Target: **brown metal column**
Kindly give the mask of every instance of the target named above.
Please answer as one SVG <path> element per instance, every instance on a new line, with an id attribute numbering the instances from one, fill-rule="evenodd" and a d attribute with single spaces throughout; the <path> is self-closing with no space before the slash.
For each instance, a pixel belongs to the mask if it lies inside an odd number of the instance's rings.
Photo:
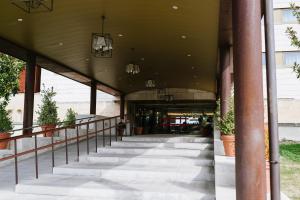
<path id="1" fill-rule="evenodd" d="M 97 87 L 96 89 L 97 84 L 96 81 L 92 80 L 94 81 L 91 81 L 91 85 L 90 100 L 90 114 L 96 114 L 96 110 L 97 96 Z"/>
<path id="2" fill-rule="evenodd" d="M 263 93 L 262 68 L 261 45 L 261 0 L 233 0 L 233 22 L 234 76 L 235 104 L 235 113 L 236 153 L 236 194 L 237 200 L 266 200 L 266 169 L 265 158 L 264 129 L 264 116 Z"/>
<path id="3" fill-rule="evenodd" d="M 273 0 L 265 0 L 265 17 L 264 15 L 266 54 L 266 69 L 267 85 L 268 107 L 268 121 L 270 145 L 270 166 L 271 172 L 270 176 L 271 180 L 271 200 L 280 200 L 281 196 L 280 189 L 280 162 L 279 146 L 278 123 L 277 98 L 277 88 L 276 73 L 275 50 L 274 28 L 273 5 Z"/>
<path id="4" fill-rule="evenodd" d="M 120 98 L 120 118 L 123 119 L 124 119 L 125 107 L 125 95 L 121 95 Z"/>
<path id="5" fill-rule="evenodd" d="M 25 81 L 25 85 L 24 104 L 23 125 L 24 128 L 31 127 L 32 127 L 33 123 L 34 102 L 34 94 L 35 78 L 36 58 L 35 54 L 29 53 L 27 57 Z M 23 132 L 24 136 L 26 134 L 30 134 L 31 132 L 31 130 L 24 130 Z"/>
<path id="6" fill-rule="evenodd" d="M 231 81 L 230 62 L 230 46 L 225 46 L 220 48 L 220 63 L 221 75 L 221 79 L 220 104 L 221 117 L 222 117 L 227 113 L 229 108 L 229 104 L 231 93 L 231 88 L 232 84 Z"/>

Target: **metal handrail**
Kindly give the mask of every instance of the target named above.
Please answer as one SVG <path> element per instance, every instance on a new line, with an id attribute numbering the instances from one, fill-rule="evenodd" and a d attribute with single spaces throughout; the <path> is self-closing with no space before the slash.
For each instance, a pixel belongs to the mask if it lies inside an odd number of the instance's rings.
<path id="1" fill-rule="evenodd" d="M 33 126 L 24 128 L 14 129 L 6 132 L 13 134 L 15 132 L 19 131 L 28 130 L 36 128 L 42 127 L 42 125 L 35 125 L 37 126 Z M 89 116 L 91 117 L 87 117 L 76 119 L 76 121 L 81 121 L 85 119 L 88 119 L 96 117 L 94 116 Z M 65 124 L 63 123 L 69 122 L 71 121 L 60 121 L 62 122 L 59 122 L 55 125 Z"/>
<path id="2" fill-rule="evenodd" d="M 55 146 L 61 144 L 65 143 L 66 163 L 67 165 L 69 160 L 68 155 L 68 142 L 76 140 L 77 146 L 76 144 L 77 152 L 77 161 L 79 161 L 80 152 L 79 145 L 80 139 L 86 139 L 87 145 L 87 154 L 89 154 L 90 147 L 89 142 L 90 138 L 96 137 L 95 138 L 96 153 L 98 148 L 97 137 L 99 132 L 103 132 L 103 147 L 105 147 L 105 131 L 109 129 L 110 147 L 111 145 L 111 138 L 112 128 L 115 128 L 116 141 L 118 141 L 118 126 L 117 122 L 119 117 L 121 121 L 121 116 L 116 116 L 90 121 L 95 117 L 90 117 L 79 119 L 79 123 L 77 124 L 61 127 L 36 132 L 24 135 L 16 136 L 4 139 L 0 139 L 0 142 L 10 141 L 14 141 L 14 155 L 7 156 L 2 158 L 0 158 L 0 162 L 7 160 L 14 159 L 15 163 L 15 183 L 18 184 L 18 157 L 31 153 L 35 152 L 35 172 L 37 180 L 39 176 L 38 155 L 38 151 L 49 148 L 51 147 L 52 159 L 52 167 L 55 167 Z M 65 136 L 64 140 L 56 141 L 54 143 L 54 135 L 51 136 L 51 143 L 43 146 L 37 147 L 37 136 L 46 132 L 52 131 L 54 132 L 60 130 L 65 130 Z M 17 144 L 17 139 L 27 138 L 31 136 L 34 136 L 34 147 L 35 148 L 18 153 Z M 76 132 L 76 137 L 68 138 L 67 129 L 71 127 L 74 128 L 75 126 Z M 87 124 L 87 129 L 85 135 L 79 135 L 79 127 Z M 93 123 L 94 123 L 96 129 L 92 132 L 89 131 L 89 125 Z M 127 115 L 125 115 L 125 124 L 129 123 L 130 131 L 131 136 L 131 125 L 127 118 Z M 97 130 L 98 122 L 102 122 L 102 130 Z M 105 121 L 109 120 L 109 127 L 105 128 Z M 115 124 L 113 127 L 111 124 L 111 119 L 115 119 Z M 85 119 L 88 119 L 87 122 L 80 123 Z M 123 134 L 121 134 L 121 139 L 122 141 Z M 127 127 L 126 130 L 126 136 L 127 134 Z"/>

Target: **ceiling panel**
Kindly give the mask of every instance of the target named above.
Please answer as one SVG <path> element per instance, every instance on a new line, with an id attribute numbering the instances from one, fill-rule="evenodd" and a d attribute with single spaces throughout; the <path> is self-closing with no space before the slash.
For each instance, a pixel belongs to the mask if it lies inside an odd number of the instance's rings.
<path id="1" fill-rule="evenodd" d="M 106 0 L 54 0 L 54 8 L 53 12 L 30 14 L 26 13 L 12 5 L 9 0 L 0 0 L 0 36 L 22 46 L 35 51 L 84 74 L 126 93 L 145 89 L 145 80 L 150 79 L 156 80 L 158 87 L 192 88 L 215 92 L 215 88 L 218 42 L 219 14 L 219 0 Z M 90 54 L 91 34 L 95 32 L 101 32 L 101 15 L 106 15 L 105 32 L 111 33 L 114 40 L 113 58 L 95 58 Z M 141 65 L 141 73 L 135 76 L 128 75 L 125 71 L 125 67 L 132 59 Z M 17 18 L 22 18 L 23 22 L 18 22 Z M 182 39 L 181 35 L 186 35 L 187 39 Z M 178 6 L 177 10 L 172 9 L 174 5 Z M 118 37 L 119 32 L 124 37 Z M 136 48 L 133 54 L 131 48 Z M 191 57 L 186 56 L 191 53 Z"/>

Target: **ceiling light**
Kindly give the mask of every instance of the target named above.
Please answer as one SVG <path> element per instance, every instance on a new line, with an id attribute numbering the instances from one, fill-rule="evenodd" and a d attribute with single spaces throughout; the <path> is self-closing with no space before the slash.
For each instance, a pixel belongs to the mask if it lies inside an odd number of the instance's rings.
<path id="1" fill-rule="evenodd" d="M 53 1 L 55 0 L 11 0 L 11 3 L 17 7 L 28 13 L 39 12 L 49 12 L 53 11 Z"/>
<path id="2" fill-rule="evenodd" d="M 120 33 L 119 32 L 118 37 L 123 37 L 124 35 Z"/>
<path id="3" fill-rule="evenodd" d="M 132 61 L 127 65 L 126 66 L 126 72 L 129 74 L 134 75 L 140 73 L 140 67 L 136 62 Z M 134 48 L 131 48 L 132 54 L 134 53 Z M 132 56 L 133 58 L 133 55 Z"/>
<path id="4" fill-rule="evenodd" d="M 145 82 L 146 87 L 149 88 L 154 88 L 156 85 L 155 80 L 150 80 L 152 79 L 148 80 Z"/>
<path id="5" fill-rule="evenodd" d="M 63 43 L 61 42 L 57 44 L 60 46 L 63 46 Z"/>
<path id="6" fill-rule="evenodd" d="M 105 16 L 102 16 L 102 33 L 93 33 L 92 36 L 92 40 L 91 51 L 94 56 L 97 57 L 111 58 L 112 57 L 112 53 L 113 47 L 112 48 L 113 41 L 110 34 L 108 33 L 104 33 L 104 26 Z"/>
<path id="7" fill-rule="evenodd" d="M 178 10 L 180 8 L 178 6 L 174 5 L 171 7 L 175 10 Z"/>
<path id="8" fill-rule="evenodd" d="M 22 22 L 24 20 L 22 18 L 18 18 L 17 20 L 18 22 Z"/>
<path id="9" fill-rule="evenodd" d="M 143 61 L 146 59 L 142 57 L 140 60 Z"/>
<path id="10" fill-rule="evenodd" d="M 187 54 L 187 57 L 191 57 L 191 54 Z"/>
<path id="11" fill-rule="evenodd" d="M 193 70 L 196 68 L 193 66 L 190 68 Z"/>
<path id="12" fill-rule="evenodd" d="M 186 39 L 188 37 L 186 35 L 182 35 L 181 37 L 182 39 Z"/>

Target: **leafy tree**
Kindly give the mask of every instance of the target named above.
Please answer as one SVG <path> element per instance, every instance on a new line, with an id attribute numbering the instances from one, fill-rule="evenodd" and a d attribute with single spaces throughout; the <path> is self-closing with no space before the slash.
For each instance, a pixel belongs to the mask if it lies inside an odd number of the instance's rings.
<path id="1" fill-rule="evenodd" d="M 18 91 L 19 85 L 19 80 L 20 72 L 22 71 L 24 63 L 21 61 L 15 58 L 5 54 L 1 53 L 0 54 L 0 103 L 2 107 L 8 104 L 9 98 L 10 100 L 11 95 L 15 95 Z"/>
<path id="2" fill-rule="evenodd" d="M 45 90 L 45 85 L 44 88 L 41 92 L 42 100 L 42 105 L 39 105 L 39 109 L 37 112 L 38 116 L 38 120 L 37 120 L 39 125 L 53 125 L 57 124 L 59 120 L 58 117 L 56 101 L 53 99 L 56 94 L 54 91 L 53 87 L 46 89 Z"/>
<path id="3" fill-rule="evenodd" d="M 292 28 L 294 27 L 287 27 L 286 32 L 291 42 L 291 45 L 300 49 L 300 41 L 297 35 L 297 32 Z M 296 3 L 292 3 L 290 4 L 293 15 L 297 18 L 298 23 L 300 23 L 300 7 L 295 4 Z M 300 64 L 296 62 L 293 65 L 293 71 L 295 72 L 298 79 L 300 78 Z"/>
<path id="4" fill-rule="evenodd" d="M 0 104 L 0 133 L 6 132 L 9 131 L 13 129 L 12 123 L 9 113 L 6 109 L 6 105 L 2 104 Z"/>

